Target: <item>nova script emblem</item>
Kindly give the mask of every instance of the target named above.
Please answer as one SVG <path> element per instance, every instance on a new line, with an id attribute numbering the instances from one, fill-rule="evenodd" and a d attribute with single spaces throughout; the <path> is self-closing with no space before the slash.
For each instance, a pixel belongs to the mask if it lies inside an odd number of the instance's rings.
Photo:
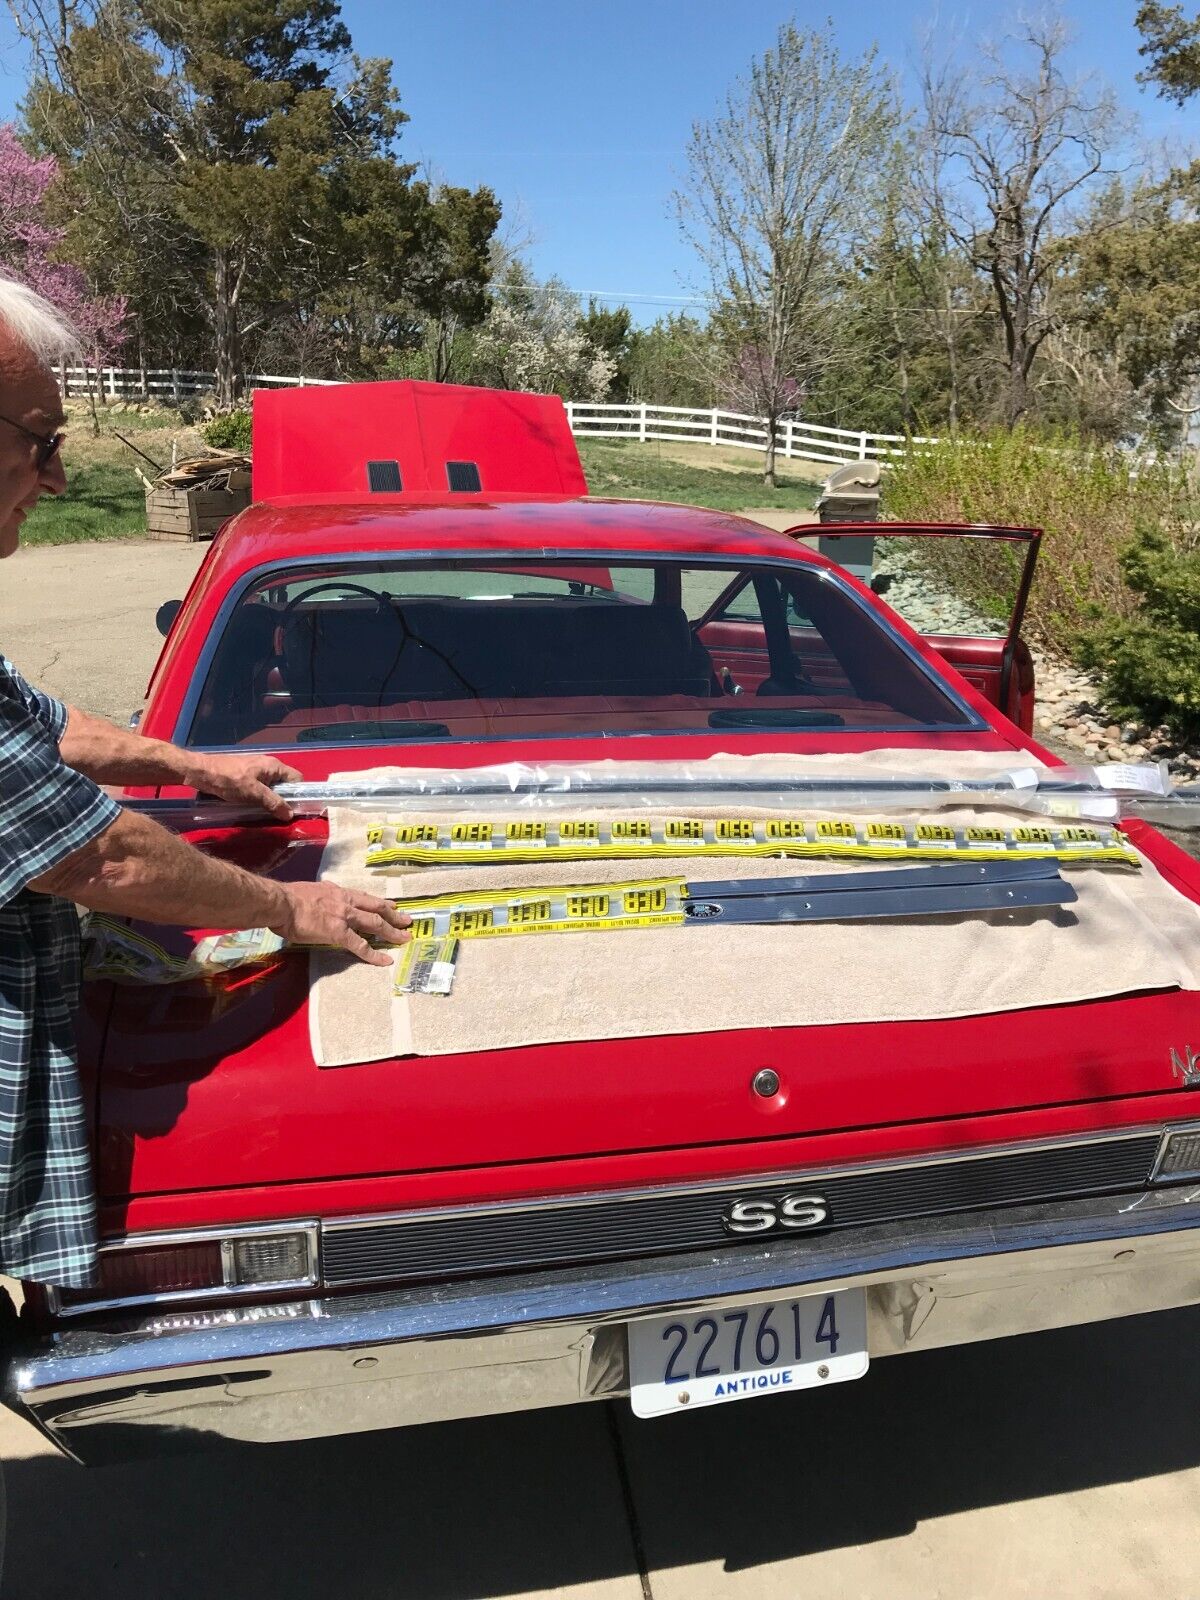
<path id="1" fill-rule="evenodd" d="M 1172 1074 L 1179 1078 L 1185 1088 L 1200 1087 L 1200 1055 L 1193 1047 L 1185 1046 L 1182 1054 L 1172 1047 L 1170 1057 Z"/>
<path id="2" fill-rule="evenodd" d="M 726 1232 L 741 1235 L 804 1230 L 818 1226 L 828 1220 L 828 1206 L 824 1197 L 819 1195 L 789 1194 L 780 1198 L 763 1197 L 736 1199 L 727 1204 L 721 1216 Z"/>

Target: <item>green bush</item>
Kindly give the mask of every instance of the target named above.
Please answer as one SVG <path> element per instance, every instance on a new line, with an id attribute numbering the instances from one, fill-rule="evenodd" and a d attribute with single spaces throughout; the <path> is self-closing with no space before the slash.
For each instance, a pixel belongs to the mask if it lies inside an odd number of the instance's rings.
<path id="1" fill-rule="evenodd" d="M 1154 725 L 1165 724 L 1184 742 L 1200 737 L 1200 545 L 1183 548 L 1156 527 L 1144 527 L 1121 555 L 1120 568 L 1131 591 L 1141 598 L 1135 615 L 1097 627 L 1083 642 L 1082 659 L 1099 673 L 1106 699 L 1117 714 Z"/>
<path id="2" fill-rule="evenodd" d="M 216 418 L 201 429 L 202 435 L 207 443 L 214 448 L 237 451 L 249 454 L 251 447 L 252 412 L 249 408 L 235 410 Z"/>
<path id="3" fill-rule="evenodd" d="M 1027 632 L 1061 651 L 1076 654 L 1084 634 L 1112 619 L 1131 619 L 1138 610 L 1137 598 L 1122 566 L 1121 555 L 1136 527 L 1154 523 L 1173 546 L 1185 546 L 1195 517 L 1194 490 L 1182 465 L 1168 462 L 1146 463 L 1113 446 L 1088 444 L 1069 433 L 1016 429 L 927 445 L 914 441 L 884 474 L 884 514 L 895 519 L 1034 525 L 1044 529 L 1040 560 L 1027 617 Z M 932 565 L 940 561 L 964 565 L 967 556 L 943 541 L 924 557 Z"/>

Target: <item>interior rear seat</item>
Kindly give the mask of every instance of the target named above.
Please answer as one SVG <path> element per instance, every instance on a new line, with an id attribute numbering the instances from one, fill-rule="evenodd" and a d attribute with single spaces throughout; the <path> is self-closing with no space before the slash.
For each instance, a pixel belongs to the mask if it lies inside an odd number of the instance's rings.
<path id="1" fill-rule="evenodd" d="M 682 608 L 585 600 L 513 601 L 463 601 L 430 599 L 395 603 L 395 621 L 382 611 L 343 607 L 296 610 L 278 638 L 282 677 L 293 706 L 365 705 L 407 700 L 528 698 L 532 697 L 709 695 L 714 681 L 710 656 L 693 638 Z"/>

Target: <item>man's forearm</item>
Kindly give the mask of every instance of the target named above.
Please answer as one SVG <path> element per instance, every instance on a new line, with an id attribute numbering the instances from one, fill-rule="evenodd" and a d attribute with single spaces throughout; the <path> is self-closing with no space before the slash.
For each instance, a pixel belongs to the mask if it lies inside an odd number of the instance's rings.
<path id="1" fill-rule="evenodd" d="M 275 927 L 287 920 L 287 895 L 279 885 L 198 851 L 146 818 L 125 811 L 99 838 L 29 885 L 35 891 L 59 896 L 98 911 L 109 911 L 162 924 L 218 928 Z"/>
<path id="2" fill-rule="evenodd" d="M 117 785 L 193 785 L 199 774 L 198 765 L 185 750 L 160 740 L 148 738 L 81 711 L 71 705 L 66 729 L 60 741 L 60 752 L 65 763 L 98 783 Z"/>

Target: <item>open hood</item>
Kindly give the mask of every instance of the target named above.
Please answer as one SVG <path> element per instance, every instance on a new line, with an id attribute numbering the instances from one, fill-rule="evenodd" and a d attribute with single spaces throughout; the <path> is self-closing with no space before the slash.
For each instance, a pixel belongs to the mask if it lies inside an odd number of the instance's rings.
<path id="1" fill-rule="evenodd" d="M 561 399 L 553 396 L 412 381 L 400 381 L 255 391 L 253 415 L 253 494 L 256 501 L 335 495 L 358 501 L 376 495 L 492 496 L 502 494 L 574 496 L 587 494 L 586 480 Z"/>

